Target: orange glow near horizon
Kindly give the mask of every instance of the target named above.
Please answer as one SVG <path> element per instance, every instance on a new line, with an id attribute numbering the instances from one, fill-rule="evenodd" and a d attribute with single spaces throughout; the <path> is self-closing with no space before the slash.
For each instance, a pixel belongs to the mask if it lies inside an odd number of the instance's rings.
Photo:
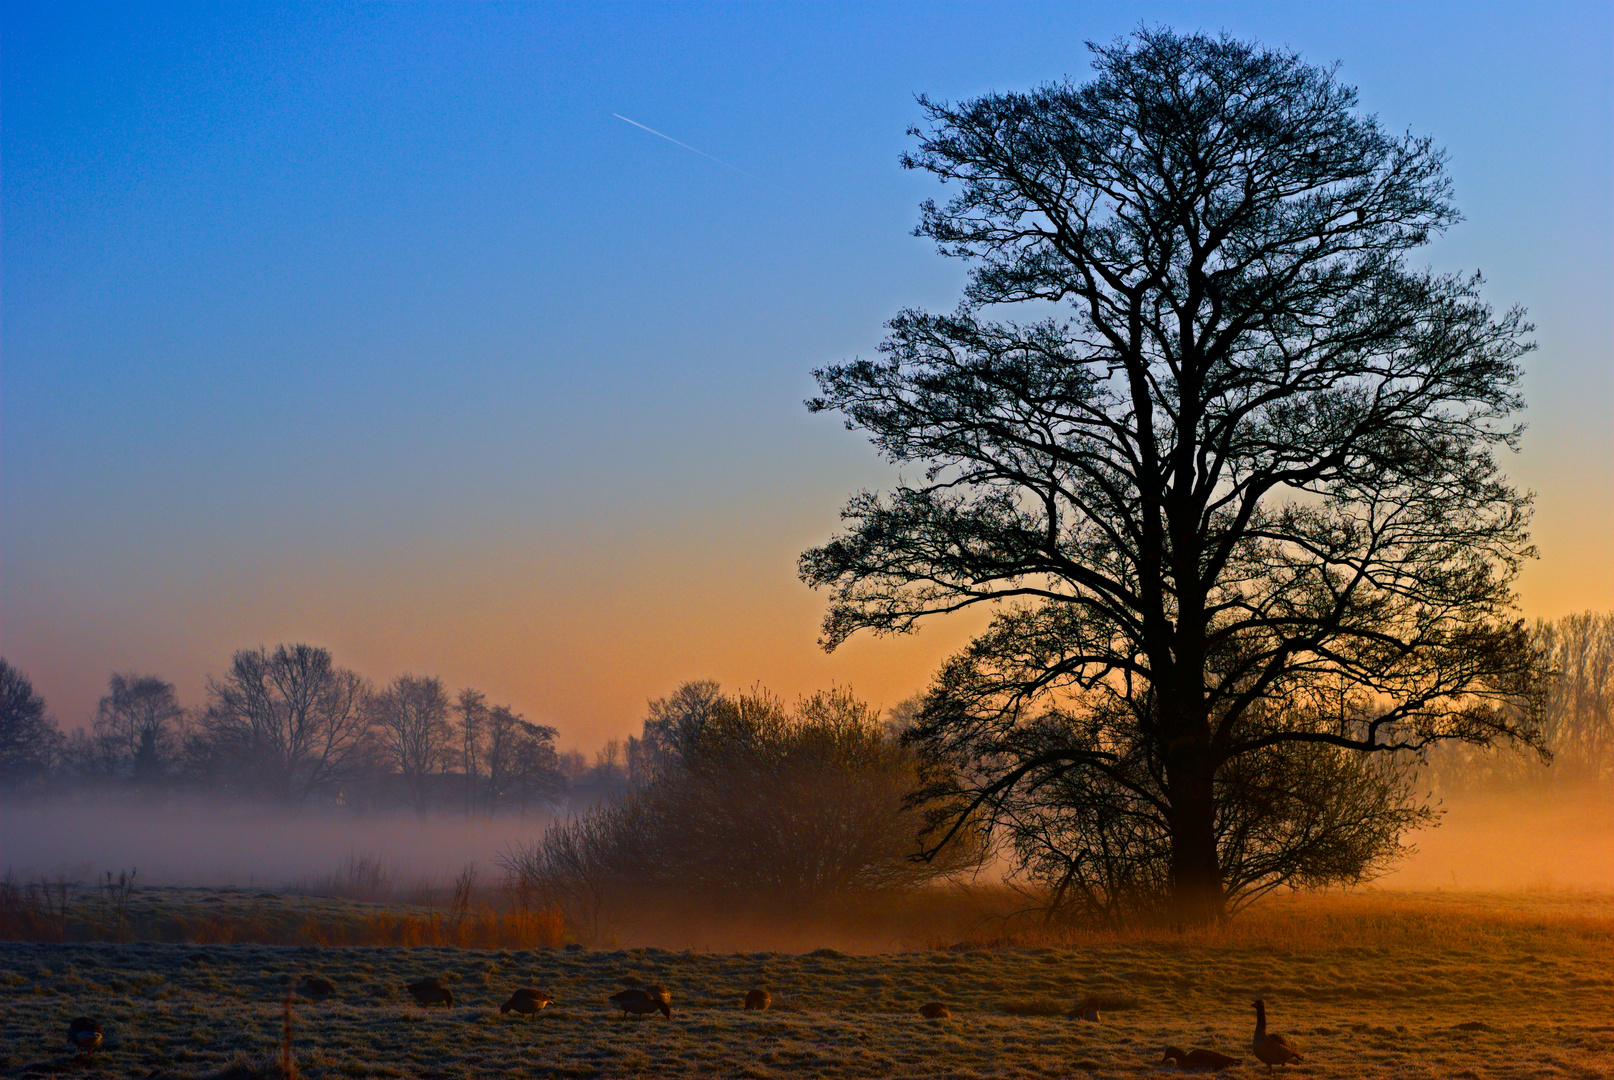
<path id="1" fill-rule="evenodd" d="M 812 537 L 778 535 L 755 523 L 725 534 L 669 522 L 662 543 L 654 530 L 604 541 L 585 535 L 524 543 L 401 546 L 366 559 L 260 562 L 250 568 L 222 567 L 109 607 L 104 596 L 70 596 L 48 613 L 12 613 L 51 632 L 22 641 L 8 658 L 28 672 L 65 728 L 87 723 L 111 670 L 153 672 L 177 683 L 186 705 L 201 704 L 207 675 L 221 671 L 235 648 L 304 640 L 330 647 L 340 662 L 379 683 L 405 672 L 438 674 L 453 687 L 474 686 L 532 719 L 561 729 L 559 745 L 589 750 L 637 730 L 648 699 L 665 695 L 686 679 L 714 678 L 731 690 L 760 685 L 788 699 L 833 684 L 850 686 L 873 705 L 886 708 L 924 688 L 937 665 L 984 625 L 985 612 L 936 620 L 914 635 L 891 638 L 858 637 L 828 656 L 815 643 L 826 600 L 796 579 L 793 559 Z M 1576 611 L 1614 609 L 1614 560 L 1598 556 L 1614 523 L 1583 503 L 1571 515 L 1543 513 L 1536 529 L 1543 556 L 1520 575 L 1524 615 L 1551 619 Z"/>

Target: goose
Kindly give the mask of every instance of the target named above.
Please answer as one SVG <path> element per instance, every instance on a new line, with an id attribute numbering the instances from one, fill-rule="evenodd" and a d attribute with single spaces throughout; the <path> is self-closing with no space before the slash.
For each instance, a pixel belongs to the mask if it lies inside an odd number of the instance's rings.
<path id="1" fill-rule="evenodd" d="M 1258 999 L 1252 1003 L 1257 1015 L 1257 1023 L 1251 1046 L 1256 1057 L 1268 1066 L 1270 1075 L 1275 1065 L 1286 1065 L 1290 1063 L 1303 1060 L 1298 1048 L 1282 1035 L 1268 1034 L 1266 1027 L 1266 1015 L 1264 1001 Z"/>
<path id="2" fill-rule="evenodd" d="M 631 1015 L 638 1021 L 647 1015 L 659 1010 L 670 1020 L 670 995 L 664 987 L 655 986 L 650 988 L 631 987 L 611 996 L 608 1000 L 622 1009 L 624 1018 Z"/>
<path id="3" fill-rule="evenodd" d="M 1174 1061 L 1177 1066 L 1185 1070 L 1207 1070 L 1218 1071 L 1233 1066 L 1242 1064 L 1242 1060 L 1231 1057 L 1212 1050 L 1199 1048 L 1186 1051 L 1174 1046 L 1168 1046 L 1162 1052 L 1163 1056 L 1159 1064 L 1163 1064 L 1168 1061 Z"/>
<path id="4" fill-rule="evenodd" d="M 298 992 L 305 996 L 315 1000 L 324 1000 L 332 996 L 335 992 L 335 985 L 329 980 L 319 976 L 308 976 L 297 987 Z"/>
<path id="5" fill-rule="evenodd" d="M 500 1006 L 501 1015 L 513 1010 L 529 1017 L 546 1007 L 553 1000 L 549 995 L 530 988 L 522 988 L 514 991 L 508 1001 Z"/>
<path id="6" fill-rule="evenodd" d="M 923 1018 L 934 1020 L 949 1019 L 951 1014 L 949 1009 L 943 1004 L 938 1002 L 930 1002 L 920 1007 L 919 1012 Z"/>
<path id="7" fill-rule="evenodd" d="M 454 1004 L 451 992 L 441 985 L 440 981 L 434 977 L 407 984 L 407 990 L 423 1007 L 439 1003 L 449 1008 Z"/>
<path id="8" fill-rule="evenodd" d="M 1081 1000 L 1072 1011 L 1065 1014 L 1066 1019 L 1074 1021 L 1079 1020 L 1090 1022 L 1099 1022 L 1101 1018 L 1097 1001 L 1090 995 Z"/>
<path id="9" fill-rule="evenodd" d="M 771 995 L 766 989 L 756 988 L 746 994 L 744 1007 L 746 1011 L 759 1010 L 767 1010 L 771 1004 Z"/>
<path id="10" fill-rule="evenodd" d="M 102 1029 L 95 1020 L 85 1017 L 74 1018 L 69 1025 L 67 1036 L 69 1044 L 78 1050 L 80 1057 L 87 1059 L 102 1043 Z"/>

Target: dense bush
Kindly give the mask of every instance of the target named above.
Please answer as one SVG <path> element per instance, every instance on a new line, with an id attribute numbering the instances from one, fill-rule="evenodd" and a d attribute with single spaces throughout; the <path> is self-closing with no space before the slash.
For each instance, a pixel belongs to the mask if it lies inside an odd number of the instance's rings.
<path id="1" fill-rule="evenodd" d="M 844 689 L 800 699 L 794 709 L 761 690 L 731 698 L 712 694 L 710 684 L 690 684 L 668 699 L 653 703 L 643 739 L 634 744 L 641 766 L 626 797 L 551 826 L 535 844 L 510 855 L 507 866 L 547 904 L 564 909 L 581 935 L 596 938 L 608 924 L 652 918 L 658 909 L 687 903 L 722 909 L 806 911 L 851 896 L 906 890 L 976 864 L 980 851 L 962 844 L 937 861 L 916 861 L 922 816 L 906 802 L 917 785 L 916 757 L 880 724 L 874 712 Z"/>

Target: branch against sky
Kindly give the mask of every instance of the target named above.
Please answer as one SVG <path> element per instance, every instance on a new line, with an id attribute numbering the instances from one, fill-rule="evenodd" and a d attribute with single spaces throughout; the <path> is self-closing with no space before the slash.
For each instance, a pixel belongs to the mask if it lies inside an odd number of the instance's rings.
<path id="1" fill-rule="evenodd" d="M 1536 669 L 1524 633 L 1512 621 L 1512 580 L 1529 548 L 1529 499 L 1499 473 L 1494 455 L 1517 444 L 1520 366 L 1530 329 L 1518 310 L 1497 315 L 1481 301 L 1479 277 L 1440 276 L 1408 267 L 1405 256 L 1458 219 L 1440 153 L 1427 138 L 1390 135 L 1356 109 L 1355 91 L 1293 55 L 1231 40 L 1149 30 L 1095 51 L 1096 79 L 952 104 L 919 99 L 929 120 L 904 163 L 955 185 L 949 202 L 926 202 L 918 232 L 971 265 L 964 303 L 951 315 L 906 310 L 891 321 L 882 356 L 821 369 L 812 411 L 837 410 L 893 463 L 923 465 L 923 480 L 850 500 L 844 533 L 801 557 L 802 578 L 832 593 L 823 642 L 831 650 L 856 631 L 909 632 L 927 618 L 987 603 L 997 621 L 936 692 L 973 699 L 976 712 L 937 706 L 925 731 L 939 753 L 980 723 L 1023 724 L 1028 703 L 1053 692 L 1122 704 L 1130 729 L 1160 756 L 1179 913 L 1196 922 L 1225 910 L 1213 828 L 1215 778 L 1232 758 L 1292 742 L 1364 751 L 1420 748 L 1442 738 L 1535 742 Z M 1330 719 L 1305 704 L 1320 686 L 1342 686 L 1368 710 Z"/>

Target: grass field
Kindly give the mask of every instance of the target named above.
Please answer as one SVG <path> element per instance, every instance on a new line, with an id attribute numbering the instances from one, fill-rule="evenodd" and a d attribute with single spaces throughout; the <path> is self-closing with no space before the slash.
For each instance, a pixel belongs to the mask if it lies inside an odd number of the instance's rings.
<path id="1" fill-rule="evenodd" d="M 1307 1061 L 1289 1071 L 1304 1077 L 1614 1077 L 1614 896 L 1570 893 L 1363 893 L 1271 901 L 1220 932 L 1076 936 L 1038 947 L 994 948 L 974 944 L 873 955 L 558 949 L 516 950 L 108 942 L 0 943 L 0 1077 L 45 1075 L 209 1077 L 275 1076 L 286 976 L 324 975 L 339 988 L 329 1002 L 296 1001 L 292 1016 L 292 1050 L 304 1077 L 696 1077 L 1034 1077 L 1167 1075 L 1158 1052 L 1164 1044 L 1212 1046 L 1247 1059 L 1233 1074 L 1265 1073 L 1248 1054 L 1254 996 L 1266 998 L 1274 1027 L 1300 1044 Z M 673 1017 L 624 1025 L 604 998 L 634 981 L 665 983 L 673 992 Z M 247 904 L 332 920 L 369 918 L 364 906 L 326 899 L 225 894 L 213 904 Z M 83 1013 L 101 1020 L 107 1040 L 91 1066 L 78 1068 L 62 1042 L 68 1020 Z M 511 989 L 524 984 L 550 992 L 557 1003 L 530 1020 L 497 1012 Z M 421 1009 L 402 986 L 425 975 L 440 977 L 455 993 L 453 1008 Z M 1091 992 L 1105 1005 L 1100 1023 L 1071 1022 L 1057 1015 Z M 774 1010 L 745 1014 L 740 1001 L 754 985 L 772 990 Z M 952 1008 L 952 1020 L 924 1022 L 916 1007 L 935 999 Z M 165 904 L 208 904 L 207 893 L 168 894 Z"/>

